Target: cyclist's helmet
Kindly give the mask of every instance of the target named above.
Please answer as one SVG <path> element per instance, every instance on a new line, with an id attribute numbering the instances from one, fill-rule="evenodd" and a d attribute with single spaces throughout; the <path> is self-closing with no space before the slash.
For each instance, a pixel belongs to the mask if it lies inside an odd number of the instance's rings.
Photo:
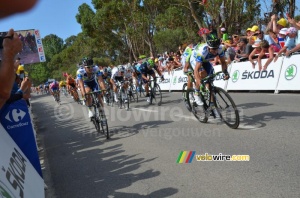
<path id="1" fill-rule="evenodd" d="M 148 67 L 149 68 L 153 68 L 154 66 L 155 65 L 153 60 L 152 59 L 148 59 L 147 63 Z"/>
<path id="2" fill-rule="evenodd" d="M 141 55 L 137 58 L 142 59 L 146 58 L 146 56 L 145 55 Z"/>
<path id="3" fill-rule="evenodd" d="M 108 71 L 107 67 L 104 67 L 103 72 L 104 73 L 108 73 Z"/>
<path id="4" fill-rule="evenodd" d="M 132 67 L 130 63 L 129 63 L 126 65 L 125 66 L 126 71 L 132 70 Z"/>
<path id="5" fill-rule="evenodd" d="M 209 48 L 218 48 L 220 46 L 221 42 L 219 38 L 218 38 L 214 35 L 213 34 L 209 34 L 207 37 L 207 44 Z"/>
<path id="6" fill-rule="evenodd" d="M 118 71 L 122 73 L 123 72 L 124 74 L 125 70 L 124 66 L 120 65 L 119 67 L 118 65 Z"/>
<path id="7" fill-rule="evenodd" d="M 87 58 L 83 58 L 82 62 L 83 66 L 92 66 L 93 64 L 93 59 Z"/>
<path id="8" fill-rule="evenodd" d="M 108 67 L 106 68 L 108 73 L 111 73 L 111 69 L 112 68 Z"/>

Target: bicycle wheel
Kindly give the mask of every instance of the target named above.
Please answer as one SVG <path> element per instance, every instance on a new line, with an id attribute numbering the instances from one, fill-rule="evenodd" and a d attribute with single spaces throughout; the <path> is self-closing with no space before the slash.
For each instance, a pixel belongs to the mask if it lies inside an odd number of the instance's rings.
<path id="1" fill-rule="evenodd" d="M 139 91 L 140 97 L 143 97 L 141 96 L 146 97 L 146 92 L 143 85 L 141 84 L 143 83 L 139 84 Z"/>
<path id="2" fill-rule="evenodd" d="M 155 85 L 153 88 L 149 88 L 151 89 L 150 92 L 150 103 L 148 104 L 158 104 L 156 105 L 160 106 L 162 102 L 162 95 L 159 85 Z"/>
<path id="3" fill-rule="evenodd" d="M 103 110 L 101 110 L 100 113 L 100 121 L 101 125 L 102 133 L 105 134 L 107 140 L 108 139 L 110 138 L 110 136 L 108 128 L 107 120 L 105 114 Z"/>
<path id="4" fill-rule="evenodd" d="M 101 132 L 100 128 L 99 115 L 99 109 L 98 108 L 94 106 L 94 114 L 95 112 L 94 117 L 91 118 L 92 121 L 94 125 L 97 132 L 100 133 Z"/>
<path id="5" fill-rule="evenodd" d="M 118 98 L 119 100 L 118 105 L 120 109 L 121 109 L 123 105 L 123 101 L 122 94 L 123 93 L 119 92 L 119 97 Z"/>
<path id="6" fill-rule="evenodd" d="M 138 102 L 138 95 L 136 89 L 134 85 L 131 85 L 128 90 L 128 97 L 130 100 L 130 102 Z"/>
<path id="7" fill-rule="evenodd" d="M 208 107 L 208 105 L 207 103 L 202 96 L 203 95 L 200 95 L 201 100 L 204 101 L 204 104 L 200 106 L 201 105 L 197 105 L 197 103 L 195 101 L 195 97 L 199 97 L 199 96 L 195 95 L 195 90 L 193 89 L 187 89 L 186 95 L 188 103 L 189 103 L 191 107 L 191 111 L 196 118 L 198 120 L 203 123 L 207 123 L 208 119 L 209 116 L 207 111 Z"/>
<path id="8" fill-rule="evenodd" d="M 182 99 L 184 103 L 184 104 L 189 111 L 191 111 L 192 110 L 191 105 L 188 99 L 187 98 L 187 83 L 184 83 L 182 90 Z"/>
<path id="9" fill-rule="evenodd" d="M 223 89 L 218 87 L 215 87 L 215 98 L 214 102 L 218 112 L 219 113 L 221 118 L 227 126 L 228 126 L 233 129 L 234 129 L 238 128 L 240 121 L 239 113 L 237 108 L 233 100 L 229 94 Z"/>

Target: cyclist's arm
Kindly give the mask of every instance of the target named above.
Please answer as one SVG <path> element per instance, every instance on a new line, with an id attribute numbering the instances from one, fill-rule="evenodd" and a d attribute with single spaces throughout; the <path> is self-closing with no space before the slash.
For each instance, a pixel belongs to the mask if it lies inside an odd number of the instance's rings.
<path id="1" fill-rule="evenodd" d="M 101 90 L 105 90 L 105 86 L 102 76 L 98 76 L 98 78 L 97 76 L 98 82 L 101 88 Z"/>
<path id="2" fill-rule="evenodd" d="M 80 90 L 82 94 L 82 96 L 85 96 L 86 92 L 85 93 L 84 83 L 82 79 L 78 79 L 79 87 L 80 85 Z"/>
<path id="3" fill-rule="evenodd" d="M 142 73 L 142 78 L 148 81 L 149 79 L 145 76 L 146 75 Z"/>
<path id="4" fill-rule="evenodd" d="M 194 75 L 196 82 L 196 87 L 198 87 L 199 89 L 201 81 L 201 77 L 199 73 L 199 69 L 202 67 L 202 63 L 197 61 L 195 66 Z"/>

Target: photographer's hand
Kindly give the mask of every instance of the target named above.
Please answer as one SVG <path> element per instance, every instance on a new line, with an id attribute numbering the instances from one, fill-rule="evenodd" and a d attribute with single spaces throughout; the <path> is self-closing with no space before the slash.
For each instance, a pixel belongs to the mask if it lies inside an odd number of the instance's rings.
<path id="1" fill-rule="evenodd" d="M 10 29 L 3 41 L 3 51 L 0 70 L 0 88 L 1 86 L 0 93 L 0 109 L 4 103 L 9 99 L 11 90 L 14 82 L 15 80 L 15 72 L 16 68 L 14 66 L 14 58 L 17 53 L 21 51 L 22 47 L 22 43 L 18 36 L 14 31 L 13 29 Z"/>

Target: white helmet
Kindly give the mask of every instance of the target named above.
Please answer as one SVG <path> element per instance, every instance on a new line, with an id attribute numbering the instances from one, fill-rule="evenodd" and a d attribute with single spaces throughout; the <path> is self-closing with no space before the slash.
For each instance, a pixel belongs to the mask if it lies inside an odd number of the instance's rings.
<path id="1" fill-rule="evenodd" d="M 124 66 L 120 65 L 118 67 L 118 71 L 121 72 L 125 72 L 125 70 Z"/>
<path id="2" fill-rule="evenodd" d="M 126 66 L 125 64 L 125 68 L 128 72 L 128 70 L 132 70 L 132 67 L 130 63 L 129 62 Z"/>

